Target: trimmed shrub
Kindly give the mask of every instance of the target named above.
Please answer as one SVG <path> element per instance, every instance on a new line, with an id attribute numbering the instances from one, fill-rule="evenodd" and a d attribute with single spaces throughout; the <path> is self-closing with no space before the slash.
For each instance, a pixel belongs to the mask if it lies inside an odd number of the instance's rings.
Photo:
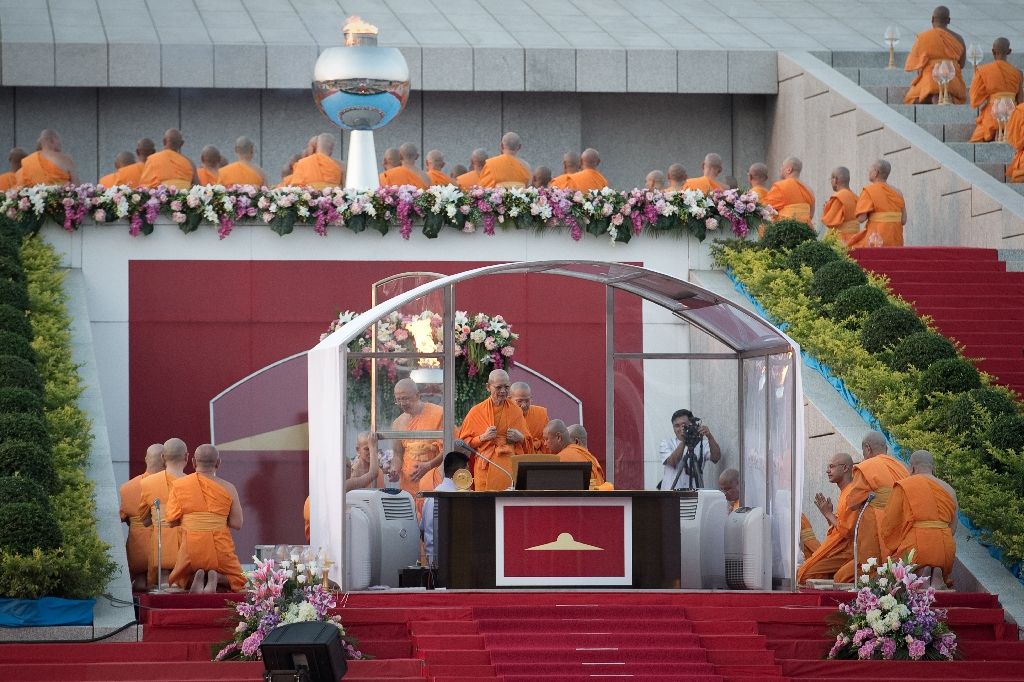
<path id="1" fill-rule="evenodd" d="M 889 362 L 890 366 L 899 371 L 905 371 L 909 368 L 922 370 L 938 360 L 957 357 L 956 348 L 950 340 L 941 335 L 931 331 L 923 331 L 911 334 L 900 341 L 893 349 Z"/>
<path id="2" fill-rule="evenodd" d="M 35 364 L 36 354 L 29 339 L 20 334 L 7 331 L 0 330 L 0 356 L 17 356 Z"/>
<path id="3" fill-rule="evenodd" d="M 766 228 L 762 243 L 765 247 L 775 249 L 792 249 L 801 243 L 806 241 L 817 240 L 817 234 L 815 230 L 805 223 L 790 219 L 781 219 L 773 223 L 769 223 Z"/>
<path id="4" fill-rule="evenodd" d="M 12 503 L 25 502 L 34 503 L 49 509 L 49 499 L 46 492 L 38 482 L 28 478 L 8 476 L 1 476 L 0 481 L 0 504 L 5 506 Z"/>
<path id="5" fill-rule="evenodd" d="M 19 260 L 0 254 L 0 279 L 9 279 L 19 283 L 25 281 L 25 273 Z"/>
<path id="6" fill-rule="evenodd" d="M 875 286 L 868 284 L 864 284 L 847 288 L 838 294 L 831 308 L 830 315 L 834 320 L 841 321 L 866 315 L 888 303 L 888 297 L 885 291 Z"/>
<path id="7" fill-rule="evenodd" d="M 24 358 L 13 355 L 0 355 L 0 386 L 22 388 L 34 391 L 41 394 L 43 389 L 43 381 L 34 364 Z"/>
<path id="8" fill-rule="evenodd" d="M 1017 414 L 1003 414 L 998 416 L 993 420 L 986 433 L 986 438 L 994 447 L 1004 450 L 1013 450 L 1020 454 L 1024 454 L 1024 416 Z"/>
<path id="9" fill-rule="evenodd" d="M 978 370 L 967 360 L 960 358 L 951 358 L 935 361 L 922 374 L 920 382 L 920 393 L 924 399 L 934 393 L 962 393 L 982 387 Z"/>
<path id="10" fill-rule="evenodd" d="M 812 271 L 816 271 L 827 263 L 839 260 L 840 256 L 831 246 L 819 241 L 815 240 L 802 242 L 792 249 L 788 256 L 787 262 L 789 267 L 794 270 L 799 270 L 801 266 L 808 266 Z"/>
<path id="11" fill-rule="evenodd" d="M 810 285 L 810 293 L 825 303 L 833 303 L 841 293 L 849 288 L 867 284 L 868 280 L 865 272 L 857 264 L 845 259 L 841 259 L 825 264 L 815 272 Z"/>
<path id="12" fill-rule="evenodd" d="M 20 310 L 16 307 L 5 303 L 0 303 L 0 331 L 7 331 L 21 335 L 27 339 L 32 339 L 33 337 L 31 326 L 24 310 Z"/>
<path id="13" fill-rule="evenodd" d="M 46 424 L 42 416 L 23 413 L 8 414 L 0 413 L 0 443 L 6 443 L 10 441 L 23 441 L 37 445 L 45 450 L 49 450 L 51 443 Z"/>
<path id="14" fill-rule="evenodd" d="M 1004 414 L 1019 414 L 1020 404 L 1004 391 L 996 390 L 991 388 L 983 387 L 977 389 L 973 389 L 967 392 L 967 396 L 981 406 L 993 417 Z"/>
<path id="15" fill-rule="evenodd" d="M 996 416 L 1017 414 L 1017 405 L 1005 392 L 983 387 L 958 394 L 936 414 L 936 427 L 951 435 L 967 434 L 973 438 L 984 432 Z"/>
<path id="16" fill-rule="evenodd" d="M 0 258 L 4 258 L 16 263 L 21 263 L 20 250 L 20 240 L 0 229 Z"/>
<path id="17" fill-rule="evenodd" d="M 860 337 L 862 345 L 869 353 L 879 353 L 887 347 L 895 345 L 912 334 L 925 331 L 925 326 L 913 311 L 891 304 L 887 304 L 871 312 L 863 326 Z"/>
<path id="18" fill-rule="evenodd" d="M 56 549 L 61 543 L 61 534 L 55 518 L 50 509 L 39 504 L 28 502 L 16 502 L 0 505 L 0 549 L 23 555 L 30 555 L 35 548 L 46 550 Z"/>
<path id="19" fill-rule="evenodd" d="M 15 476 L 36 481 L 50 492 L 56 492 L 59 487 L 59 481 L 53 466 L 53 458 L 49 451 L 35 443 L 19 440 L 7 440 L 0 444 L 0 476 Z"/>
<path id="20" fill-rule="evenodd" d="M 0 304 L 6 304 L 23 311 L 28 310 L 29 302 L 27 290 L 24 284 L 18 283 L 8 279 L 0 278 Z"/>
<path id="21" fill-rule="evenodd" d="M 27 413 L 42 414 L 43 403 L 41 394 L 36 391 L 18 387 L 0 385 L 0 413 Z"/>

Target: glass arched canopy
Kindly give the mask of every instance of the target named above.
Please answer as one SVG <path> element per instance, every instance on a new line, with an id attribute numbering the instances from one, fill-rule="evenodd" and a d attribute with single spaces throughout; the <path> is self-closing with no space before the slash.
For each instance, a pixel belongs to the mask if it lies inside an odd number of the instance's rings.
<path id="1" fill-rule="evenodd" d="M 592 311 L 589 330 L 602 326 L 604 346 L 592 332 L 579 349 L 545 348 L 541 352 L 564 353 L 567 375 L 586 352 L 592 391 L 577 391 L 567 378 L 552 377 L 583 397 L 592 453 L 605 463 L 606 476 L 619 488 L 653 488 L 662 478 L 663 447 L 672 439 L 671 413 L 687 407 L 711 428 L 723 454 L 705 473 L 703 487 L 716 488 L 718 473 L 729 467 L 740 472 L 742 504 L 763 507 L 772 519 L 775 584 L 791 585 L 795 571 L 803 463 L 803 418 L 798 345 L 762 318 L 691 282 L 638 266 L 598 261 L 555 260 L 491 265 L 433 280 L 381 302 L 329 336 L 309 352 L 309 411 L 310 485 L 313 545 L 327 547 L 340 563 L 343 507 L 337 484 L 344 476 L 342 452 L 353 450 L 357 431 L 376 431 L 382 439 L 434 439 L 450 450 L 454 430 L 464 415 L 457 412 L 456 352 L 445 336 L 453 327 L 461 288 L 476 286 L 476 297 L 487 290 L 485 278 L 507 275 L 568 278 L 592 283 L 585 290 L 594 305 L 579 304 L 579 311 Z M 393 380 L 416 375 L 424 398 L 442 407 L 440 430 L 392 431 L 389 412 L 395 410 L 389 382 L 376 382 L 372 396 L 355 389 L 355 375 L 369 367 Z M 432 339 L 414 349 L 382 347 L 380 339 L 394 333 L 394 320 L 424 315 L 423 300 L 441 301 Z M 519 342 L 542 345 L 540 334 Z M 556 282 L 546 288 L 558 292 Z"/>

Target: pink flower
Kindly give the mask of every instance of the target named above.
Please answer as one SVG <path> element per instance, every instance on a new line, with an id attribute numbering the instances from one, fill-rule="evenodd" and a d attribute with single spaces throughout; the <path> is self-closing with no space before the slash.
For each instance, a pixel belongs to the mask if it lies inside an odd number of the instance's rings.
<path id="1" fill-rule="evenodd" d="M 102 209 L 97 209 L 94 214 L 94 220 L 97 222 L 106 222 L 106 212 Z"/>
<path id="2" fill-rule="evenodd" d="M 394 336 L 396 340 L 401 341 L 406 341 L 409 337 L 409 333 L 405 328 L 400 328 L 395 331 Z"/>
<path id="3" fill-rule="evenodd" d="M 501 349 L 501 354 L 506 357 L 512 357 L 516 349 L 512 346 L 506 346 Z"/>
<path id="4" fill-rule="evenodd" d="M 493 337 L 488 336 L 485 340 L 484 343 L 485 348 L 489 351 L 493 351 L 497 349 L 497 344 Z"/>
<path id="5" fill-rule="evenodd" d="M 908 655 L 914 660 L 918 660 L 924 656 L 926 647 L 924 641 L 916 639 L 912 639 L 908 645 Z"/>

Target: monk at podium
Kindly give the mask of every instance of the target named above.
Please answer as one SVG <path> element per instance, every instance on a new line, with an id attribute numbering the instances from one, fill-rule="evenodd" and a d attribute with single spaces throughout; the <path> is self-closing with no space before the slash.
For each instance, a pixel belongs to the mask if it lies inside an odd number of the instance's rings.
<path id="1" fill-rule="evenodd" d="M 126 540 L 126 553 L 130 579 L 134 590 L 144 590 L 146 586 L 146 579 L 148 564 L 148 558 L 153 528 L 145 526 L 139 514 L 142 480 L 149 476 L 163 472 L 163 444 L 153 444 L 147 450 L 145 456 L 146 470 L 141 474 L 125 482 L 119 489 L 121 521 L 128 524 L 128 536 Z"/>
<path id="2" fill-rule="evenodd" d="M 532 404 L 532 390 L 527 382 L 516 382 L 511 385 L 510 392 L 510 400 L 522 410 L 529 432 L 531 446 L 534 452 L 542 452 L 544 429 L 549 421 L 547 408 Z"/>
<path id="3" fill-rule="evenodd" d="M 870 166 L 868 175 L 869 183 L 863 188 L 855 208 L 858 221 L 866 221 L 866 229 L 848 238 L 846 243 L 852 248 L 861 247 L 902 246 L 904 242 L 903 227 L 908 219 L 904 199 L 901 192 L 887 183 L 892 166 L 886 160 L 877 160 Z"/>
<path id="4" fill-rule="evenodd" d="M 502 491 L 513 485 L 511 474 L 507 474 L 500 467 L 512 472 L 512 455 L 533 453 L 533 449 L 529 441 L 529 432 L 522 410 L 508 398 L 511 384 L 507 371 L 494 369 L 489 375 L 487 385 L 489 397 L 471 408 L 464 420 L 459 432 L 459 438 L 463 440 L 472 448 L 500 466 L 493 466 L 481 457 L 476 457 L 473 471 L 476 491 Z"/>
<path id="5" fill-rule="evenodd" d="M 699 177 L 689 179 L 684 184 L 682 190 L 698 190 L 707 195 L 716 190 L 723 190 L 727 188 L 717 180 L 723 169 L 723 163 L 720 155 L 713 153 L 709 153 L 705 157 L 702 163 L 702 170 L 703 174 Z"/>
<path id="6" fill-rule="evenodd" d="M 554 454 L 558 454 L 561 462 L 589 462 L 591 466 L 590 488 L 595 489 L 605 483 L 605 478 L 602 466 L 596 458 L 584 447 L 573 442 L 567 427 L 562 420 L 556 419 L 549 422 L 543 430 L 543 443 L 545 451 Z"/>
<path id="7" fill-rule="evenodd" d="M 199 185 L 214 185 L 221 184 L 219 180 L 222 156 L 218 148 L 213 145 L 207 145 L 202 148 L 200 155 L 200 163 L 196 170 Z"/>
<path id="8" fill-rule="evenodd" d="M 850 189 L 850 170 L 843 166 L 838 166 L 832 172 L 830 180 L 834 192 L 825 203 L 821 220 L 829 233 L 834 235 L 845 243 L 849 242 L 860 230 L 856 209 L 858 198 Z"/>
<path id="9" fill-rule="evenodd" d="M 198 182 L 198 177 L 195 169 L 191 161 L 179 152 L 184 145 L 184 139 L 180 131 L 174 127 L 165 131 L 163 139 L 164 149 L 153 154 L 147 159 L 140 178 L 140 186 L 152 188 L 162 185 L 172 186 L 178 189 L 187 189 Z"/>
<path id="10" fill-rule="evenodd" d="M 811 225 L 815 210 L 815 198 L 813 193 L 799 178 L 802 171 L 802 161 L 796 157 L 788 157 L 784 161 L 780 170 L 780 180 L 773 184 L 764 201 L 773 207 L 778 213 L 778 218 L 786 218 L 796 220 Z"/>
<path id="11" fill-rule="evenodd" d="M 255 152 L 255 146 L 252 140 L 245 136 L 241 136 L 235 142 L 234 149 L 237 160 L 221 168 L 219 173 L 220 183 L 227 187 L 234 185 L 250 185 L 261 188 L 267 184 L 265 173 L 261 168 L 253 163 Z"/>
<path id="12" fill-rule="evenodd" d="M 410 493 L 416 502 L 418 511 L 422 511 L 423 499 L 416 496 L 420 491 L 432 491 L 440 482 L 442 477 L 439 468 L 443 452 L 443 441 L 436 439 L 402 439 L 395 442 L 392 467 L 400 472 L 400 487 Z M 404 378 L 396 383 L 394 389 L 395 402 L 403 412 L 392 422 L 391 429 L 397 431 L 443 431 L 443 411 L 440 406 L 423 401 L 420 396 L 418 385 L 412 379 Z"/>
<path id="13" fill-rule="evenodd" d="M 569 181 L 570 188 L 578 191 L 587 192 L 593 190 L 600 190 L 608 187 L 608 181 L 597 169 L 601 160 L 597 150 L 588 147 L 580 156 L 582 167 L 580 171 L 571 175 Z"/>
<path id="14" fill-rule="evenodd" d="M 11 170 L 0 175 L 0 192 L 4 192 L 10 189 L 17 187 L 17 174 L 21 167 L 22 161 L 27 155 L 25 151 L 19 147 L 13 147 L 10 152 L 8 158 Z"/>
<path id="15" fill-rule="evenodd" d="M 415 144 L 406 143 L 399 146 L 400 164 L 384 173 L 382 184 L 399 186 L 410 185 L 420 189 L 425 189 L 431 185 L 430 177 L 418 168 L 419 151 Z"/>
<path id="16" fill-rule="evenodd" d="M 191 584 L 191 592 L 215 593 L 219 582 L 233 592 L 241 591 L 246 582 L 234 546 L 231 530 L 242 529 L 243 513 L 235 486 L 217 475 L 221 460 L 218 451 L 213 445 L 205 444 L 197 448 L 194 455 L 196 472 L 176 481 L 171 491 L 166 518 L 172 524 L 180 527 L 180 544 L 174 567 L 168 580 L 170 584 L 183 588 Z"/>
<path id="17" fill-rule="evenodd" d="M 550 181 L 549 186 L 554 188 L 563 189 L 570 189 L 570 177 L 581 169 L 580 153 L 572 152 L 567 152 L 563 157 L 563 173 L 555 177 Z"/>
<path id="18" fill-rule="evenodd" d="M 841 568 L 852 562 L 853 552 L 853 533 L 857 512 L 851 508 L 848 501 L 851 488 L 853 461 L 848 453 L 837 453 L 830 460 L 827 470 L 828 481 L 836 484 L 840 490 L 835 507 L 830 499 L 821 493 L 815 495 L 815 504 L 830 524 L 825 539 L 810 555 L 801 566 L 797 575 L 797 584 L 803 584 L 812 579 L 833 579 Z"/>
<path id="19" fill-rule="evenodd" d="M 970 86 L 970 107 L 981 108 L 976 121 L 976 127 L 970 139 L 972 143 L 990 142 L 995 140 L 998 130 L 998 124 L 992 113 L 992 105 L 1000 99 L 1009 99 L 1019 105 L 1024 99 L 1021 86 L 1024 79 L 1021 70 L 1008 63 L 1007 56 L 1012 52 L 1009 40 L 1004 37 L 998 37 L 992 45 L 993 62 L 977 66 Z"/>
<path id="20" fill-rule="evenodd" d="M 116 156 L 114 162 L 114 171 L 100 178 L 98 184 L 106 188 L 112 187 L 116 185 L 116 179 L 119 171 L 135 162 L 135 157 L 130 151 L 121 151 Z"/>
<path id="21" fill-rule="evenodd" d="M 487 151 L 481 148 L 477 148 L 470 154 L 470 167 L 467 172 L 457 176 L 456 181 L 461 190 L 466 191 L 472 187 L 480 184 L 480 174 L 487 159 Z"/>
<path id="22" fill-rule="evenodd" d="M 37 185 L 61 185 L 69 183 L 75 184 L 79 182 L 74 162 L 69 155 L 63 153 L 61 137 L 53 130 L 46 129 L 41 132 L 37 142 L 37 151 L 27 155 L 22 159 L 20 168 L 16 174 L 16 186 L 21 187 L 29 187 Z"/>
<path id="23" fill-rule="evenodd" d="M 319 189 L 330 187 L 343 186 L 344 170 L 341 164 L 332 158 L 336 142 L 335 136 L 330 133 L 322 133 L 315 137 L 315 150 L 294 164 L 290 184 L 298 186 L 307 186 Z"/>
<path id="24" fill-rule="evenodd" d="M 522 144 L 520 137 L 514 132 L 506 132 L 501 139 L 501 154 L 490 158 L 486 161 L 480 175 L 481 186 L 490 187 L 525 188 L 529 182 L 531 174 L 529 165 L 518 157 Z"/>
<path id="25" fill-rule="evenodd" d="M 428 152 L 425 158 L 425 165 L 430 182 L 430 185 L 438 185 L 442 186 L 456 184 L 455 180 L 442 171 L 445 165 L 445 160 L 441 151 L 435 149 Z"/>
<path id="26" fill-rule="evenodd" d="M 164 471 L 145 477 L 141 483 L 138 515 L 146 526 L 156 525 L 158 519 L 161 524 L 161 559 L 159 563 L 160 570 L 168 570 L 173 568 L 178 554 L 179 532 L 178 528 L 170 526 L 166 519 L 169 496 L 175 482 L 184 476 L 184 470 L 188 460 L 187 446 L 181 439 L 173 438 L 164 443 L 162 457 L 165 466 Z M 152 587 L 157 585 L 158 564 L 157 559 L 157 542 L 158 534 L 154 532 L 151 539 L 148 564 L 147 585 Z M 159 514 L 157 508 L 157 501 L 160 505 Z"/>
<path id="27" fill-rule="evenodd" d="M 1007 124 L 1007 142 L 1017 150 L 1015 157 L 1007 167 L 1006 174 L 1008 182 L 1024 182 L 1024 104 L 1018 104 Z"/>
<path id="28" fill-rule="evenodd" d="M 963 104 L 966 100 L 966 88 L 962 73 L 966 55 L 966 47 L 962 37 L 948 28 L 950 21 L 950 12 L 946 6 L 936 6 L 932 16 L 932 28 L 918 34 L 905 63 L 905 72 L 918 72 L 904 100 L 904 104 L 933 104 L 937 102 L 939 86 L 932 73 L 934 66 L 942 61 L 949 61 L 954 65 L 955 75 L 948 85 L 948 90 L 951 101 L 956 104 Z"/>

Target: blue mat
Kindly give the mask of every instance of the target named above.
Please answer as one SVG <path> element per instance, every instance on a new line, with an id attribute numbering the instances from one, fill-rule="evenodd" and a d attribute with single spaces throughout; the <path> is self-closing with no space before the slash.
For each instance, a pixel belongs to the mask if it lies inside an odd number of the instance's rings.
<path id="1" fill-rule="evenodd" d="M 92 625 L 95 599 L 76 600 L 53 597 L 43 597 L 35 600 L 21 599 L 0 599 L 0 627 L 30 627 L 84 625 Z"/>

